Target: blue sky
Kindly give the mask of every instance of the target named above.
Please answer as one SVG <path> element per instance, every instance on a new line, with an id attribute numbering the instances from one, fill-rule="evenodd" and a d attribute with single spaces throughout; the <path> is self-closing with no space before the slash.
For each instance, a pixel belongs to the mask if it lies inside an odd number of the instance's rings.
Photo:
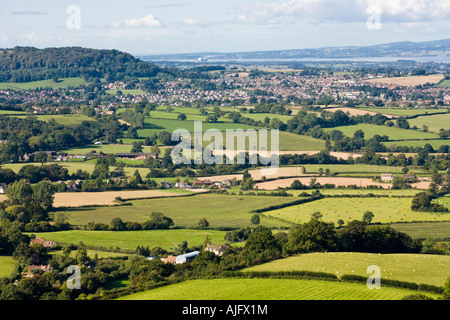
<path id="1" fill-rule="evenodd" d="M 135 0 L 118 1 L 94 0 L 37 0 L 0 1 L 0 47 L 29 46 L 39 47 L 80 46 L 93 48 L 118 49 L 138 55 L 147 54 L 201 52 L 225 52 L 314 48 L 330 46 L 370 45 L 398 41 L 423 41 L 450 38 L 450 0 L 444 0 L 240 0 L 155 0 L 151 1 Z M 80 28 L 69 28 L 66 22 L 75 16 L 66 10 L 73 5 L 79 8 Z"/>

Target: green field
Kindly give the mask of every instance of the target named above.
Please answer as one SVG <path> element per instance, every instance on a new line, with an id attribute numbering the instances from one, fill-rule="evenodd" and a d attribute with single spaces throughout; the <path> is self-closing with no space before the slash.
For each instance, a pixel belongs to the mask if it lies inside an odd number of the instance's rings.
<path id="1" fill-rule="evenodd" d="M 161 212 L 165 215 L 173 219 L 175 226 L 184 227 L 197 227 L 198 223 L 201 218 L 206 218 L 212 227 L 229 227 L 238 228 L 250 225 L 251 211 L 255 209 L 262 208 L 273 205 L 282 204 L 297 200 L 293 198 L 261 196 L 248 196 L 209 194 L 197 194 L 199 195 L 179 198 L 165 198 L 138 200 L 130 201 L 133 206 L 103 207 L 98 207 L 71 209 L 66 211 L 69 217 L 69 223 L 76 225 L 84 225 L 91 221 L 103 223 L 110 223 L 112 219 L 119 217 L 126 221 L 133 221 L 142 222 L 148 220 L 151 212 Z M 277 227 L 289 225 L 277 220 L 263 217 L 261 220 L 262 225 Z"/>
<path id="2" fill-rule="evenodd" d="M 422 223 L 401 223 L 393 224 L 390 226 L 401 232 L 407 233 L 409 235 L 413 238 L 417 238 L 424 239 L 429 237 L 434 238 L 438 240 L 446 239 L 450 239 L 450 222 L 443 222 L 429 223 L 426 222 Z"/>
<path id="3" fill-rule="evenodd" d="M 177 129 L 185 129 L 190 132 L 194 132 L 194 121 L 184 121 L 178 120 L 164 119 L 146 118 L 144 121 L 144 129 L 138 130 L 139 137 L 151 136 L 154 132 L 158 133 L 162 131 L 167 131 L 171 133 Z M 258 128 L 236 123 L 210 123 L 202 122 L 202 132 L 211 129 L 216 129 L 220 131 L 225 131 L 228 129 L 238 129 L 247 130 L 251 128 L 258 129 Z"/>
<path id="4" fill-rule="evenodd" d="M 0 115 L 25 115 L 28 113 L 24 111 L 7 110 L 0 110 Z"/>
<path id="5" fill-rule="evenodd" d="M 329 169 L 331 174 L 336 173 L 401 173 L 402 167 L 398 167 L 378 165 L 366 165 L 362 164 L 348 165 L 326 165 L 315 164 L 313 165 L 307 164 L 300 166 L 304 167 L 307 173 L 318 173 L 320 168 L 325 172 L 326 169 Z M 409 171 L 413 171 L 413 169 Z"/>
<path id="6" fill-rule="evenodd" d="M 395 141 L 381 142 L 388 147 L 392 145 L 399 146 L 416 147 L 420 147 L 424 148 L 425 144 L 430 144 L 433 148 L 437 150 L 440 146 L 444 145 L 448 145 L 450 143 L 446 140 L 443 140 L 436 139 L 432 140 L 413 140 L 399 141 Z"/>
<path id="7" fill-rule="evenodd" d="M 15 264 L 18 263 L 10 256 L 0 256 L 0 277 L 7 276 L 9 277 L 14 269 Z"/>
<path id="8" fill-rule="evenodd" d="M 356 125 L 342 126 L 331 128 L 324 128 L 325 131 L 339 130 L 343 132 L 347 136 L 352 137 L 356 131 L 361 130 L 365 133 L 365 139 L 369 139 L 376 135 L 381 135 L 379 136 L 387 135 L 391 141 L 394 140 L 434 139 L 438 138 L 438 136 L 432 133 L 427 133 L 415 130 L 411 130 L 403 129 L 397 127 L 381 126 L 370 124 L 358 124 Z"/>
<path id="9" fill-rule="evenodd" d="M 68 126 L 73 128 L 76 127 L 80 126 L 83 121 L 87 121 L 91 123 L 96 123 L 96 121 L 92 118 L 79 114 L 70 114 L 66 115 L 35 115 L 39 121 L 51 121 L 54 119 L 57 123 Z M 16 116 L 19 118 L 24 118 L 27 116 Z"/>
<path id="10" fill-rule="evenodd" d="M 391 115 L 404 116 L 408 117 L 410 116 L 421 115 L 439 113 L 446 112 L 446 109 L 436 109 L 414 108 L 389 108 L 383 107 L 377 108 L 363 107 L 359 107 L 357 108 L 361 109 L 382 114 L 387 114 Z"/>
<path id="11" fill-rule="evenodd" d="M 381 275 L 381 279 L 388 279 L 440 286 L 444 285 L 446 280 L 450 275 L 450 256 L 414 254 L 383 254 L 336 252 L 330 252 L 328 253 L 315 253 L 303 254 L 273 261 L 245 269 L 242 271 L 267 271 L 271 272 L 308 270 L 308 271 L 332 273 L 339 276 L 346 274 L 351 274 L 363 276 L 367 275 L 366 271 L 369 266 L 374 265 L 380 267 Z"/>
<path id="12" fill-rule="evenodd" d="M 110 144 L 96 145 L 92 144 L 87 146 L 74 148 L 63 150 L 65 153 L 77 155 L 81 155 L 93 152 L 94 151 L 97 153 L 103 152 L 105 154 L 128 153 L 132 150 L 132 145 L 122 144 Z M 143 146 L 143 153 L 150 153 L 151 147 L 147 146 Z"/>
<path id="13" fill-rule="evenodd" d="M 123 95 L 144 95 L 145 93 L 145 91 L 141 90 L 123 89 L 108 89 L 110 90 L 106 90 L 106 93 L 113 95 L 117 95 L 117 93 L 119 90 L 121 91 Z"/>
<path id="14" fill-rule="evenodd" d="M 444 80 L 439 83 L 435 85 L 435 87 L 446 88 L 450 88 L 450 80 Z"/>
<path id="15" fill-rule="evenodd" d="M 311 202 L 266 212 L 263 214 L 297 223 L 303 223 L 309 221 L 313 212 L 320 212 L 323 216 L 323 221 L 336 223 L 340 219 L 347 223 L 353 220 L 361 220 L 365 211 L 370 210 L 374 213 L 373 223 L 409 222 L 418 221 L 450 221 L 450 213 L 415 212 L 410 209 L 411 203 L 411 198 L 389 198 L 382 197 L 378 198 L 326 198 Z"/>
<path id="16" fill-rule="evenodd" d="M 83 162 L 57 162 L 58 165 L 67 169 L 69 174 L 75 173 L 79 169 L 92 173 L 94 169 L 96 160 L 91 160 Z M 40 166 L 40 163 L 15 163 L 11 164 L 5 164 L 1 166 L 4 168 L 9 168 L 17 173 L 25 165 L 29 165 Z M 149 170 L 148 168 L 140 168 L 124 167 L 124 172 L 125 170 L 126 175 L 132 175 L 137 169 L 143 178 L 148 174 Z M 114 167 L 110 167 L 110 171 L 114 170 Z M 139 161 L 135 162 L 139 164 Z"/>
<path id="17" fill-rule="evenodd" d="M 30 82 L 22 83 L 0 83 L 0 89 L 7 90 L 7 89 L 16 90 L 33 90 L 37 88 L 45 88 L 49 87 L 53 89 L 65 89 L 69 87 L 75 87 L 87 84 L 87 83 L 84 79 L 77 77 L 72 78 L 61 78 L 56 82 L 52 80 L 46 80 Z"/>
<path id="18" fill-rule="evenodd" d="M 346 283 L 312 280 L 274 279 L 215 279 L 213 280 L 192 280 L 130 295 L 119 298 L 121 300 L 398 300 L 407 295 L 417 293 L 417 291 L 412 291 L 401 289 L 387 287 L 383 287 L 378 290 L 369 290 L 366 285 L 353 283 Z M 437 295 L 427 294 L 426 295 L 437 299 Z"/>
<path id="19" fill-rule="evenodd" d="M 440 129 L 450 130 L 450 113 L 446 113 L 448 114 L 442 114 L 430 116 L 424 116 L 407 120 L 410 124 L 410 126 L 416 126 L 420 129 L 422 129 L 423 125 L 429 126 L 428 127 L 428 131 L 438 133 Z"/>
<path id="20" fill-rule="evenodd" d="M 202 230 L 174 229 L 172 230 L 114 231 L 87 231 L 75 230 L 46 233 L 36 233 L 36 236 L 49 240 L 55 241 L 61 244 L 70 243 L 77 244 L 81 241 L 87 246 L 92 246 L 110 248 L 130 249 L 134 250 L 139 246 L 147 246 L 151 247 L 159 246 L 167 250 L 171 250 L 183 241 L 187 241 L 189 246 L 197 246 L 202 244 L 208 235 L 212 243 L 219 244 L 224 242 L 225 231 Z"/>
<path id="21" fill-rule="evenodd" d="M 412 197 L 420 191 L 413 189 L 403 189 L 405 190 L 397 189 L 348 189 L 340 188 L 338 189 L 317 189 L 324 195 L 331 195 L 329 196 L 338 195 L 368 195 L 366 194 L 383 195 L 393 197 Z M 315 190 L 288 190 L 287 192 L 297 196 L 303 192 L 311 193 Z"/>

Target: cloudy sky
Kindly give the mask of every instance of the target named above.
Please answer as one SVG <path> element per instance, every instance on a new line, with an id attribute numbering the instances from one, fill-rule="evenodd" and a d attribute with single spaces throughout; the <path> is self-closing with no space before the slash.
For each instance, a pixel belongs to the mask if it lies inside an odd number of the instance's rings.
<path id="1" fill-rule="evenodd" d="M 450 38 L 450 0 L 239 0 L 128 0 L 124 1 L 106 0 L 0 0 L 0 47 L 29 46 L 40 47 L 79 46 L 103 49 L 118 49 L 138 55 L 148 54 L 202 52 L 226 52 L 313 48 L 330 46 L 369 45 L 400 41 L 424 41 Z"/>

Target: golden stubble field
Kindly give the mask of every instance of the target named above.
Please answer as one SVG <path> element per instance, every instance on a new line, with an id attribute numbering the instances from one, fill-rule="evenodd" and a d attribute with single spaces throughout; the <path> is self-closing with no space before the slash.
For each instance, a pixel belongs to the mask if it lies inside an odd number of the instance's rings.
<path id="1" fill-rule="evenodd" d="M 124 200 L 129 199 L 140 199 L 160 197 L 174 197 L 183 195 L 183 193 L 178 193 L 166 191 L 152 190 L 141 190 L 137 191 L 122 191 L 100 192 L 75 192 L 55 193 L 53 207 L 76 207 L 98 205 L 113 205 L 116 197 L 120 197 Z M 0 201 L 3 201 L 7 199 L 6 195 L 0 195 Z M 199 189 L 200 192 L 202 189 Z"/>
<path id="2" fill-rule="evenodd" d="M 438 83 L 444 79 L 444 75 L 440 74 L 435 74 L 437 75 L 421 76 L 398 77 L 390 78 L 380 78 L 367 80 L 367 82 L 374 83 L 380 83 L 392 85 L 405 86 L 414 86 L 423 85 L 427 83 L 434 84 Z"/>

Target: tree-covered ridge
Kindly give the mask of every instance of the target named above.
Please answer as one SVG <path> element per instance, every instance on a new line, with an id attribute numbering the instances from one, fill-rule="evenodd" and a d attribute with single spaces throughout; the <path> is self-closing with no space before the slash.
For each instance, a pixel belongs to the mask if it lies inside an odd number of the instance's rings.
<path id="1" fill-rule="evenodd" d="M 100 50 L 77 47 L 71 47 L 39 49 L 32 47 L 16 47 L 11 49 L 6 49 L 0 50 L 0 82 L 26 82 L 50 79 L 54 79 L 74 77 L 82 77 L 86 79 L 95 78 L 105 78 L 109 81 L 122 80 L 126 77 L 155 77 L 162 69 L 150 63 L 145 62 L 135 58 L 131 55 L 117 50 Z"/>

